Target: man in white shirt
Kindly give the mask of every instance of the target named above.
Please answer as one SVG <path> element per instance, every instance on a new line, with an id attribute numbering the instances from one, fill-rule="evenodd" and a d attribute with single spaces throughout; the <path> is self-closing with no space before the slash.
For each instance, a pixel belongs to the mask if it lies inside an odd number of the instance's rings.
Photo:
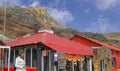
<path id="1" fill-rule="evenodd" d="M 15 65 L 16 70 L 14 71 L 26 71 L 24 58 L 24 51 L 21 49 L 19 49 L 18 52 L 19 56 L 16 58 Z"/>

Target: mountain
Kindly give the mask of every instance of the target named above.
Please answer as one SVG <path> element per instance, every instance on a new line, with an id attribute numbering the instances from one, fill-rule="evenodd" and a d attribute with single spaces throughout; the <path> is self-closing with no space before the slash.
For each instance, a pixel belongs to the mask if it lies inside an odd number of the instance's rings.
<path id="1" fill-rule="evenodd" d="M 106 38 L 110 40 L 111 42 L 112 43 L 116 46 L 120 47 L 120 32 L 112 32 L 114 33 L 104 34 Z"/>
<path id="2" fill-rule="evenodd" d="M 46 16 L 42 16 L 40 10 L 42 9 L 40 8 L 21 8 L 17 6 L 12 6 L 14 7 L 9 7 L 5 8 L 7 9 L 6 24 L 6 33 L 8 37 L 13 38 L 17 38 L 27 34 L 33 34 L 46 23 L 46 25 L 50 27 L 54 27 L 63 29 L 66 28 L 66 27 L 60 24 L 58 24 L 58 22 L 53 19 L 47 12 L 45 15 Z M 1 32 L 2 32 L 3 26 L 4 20 L 3 22 L 4 14 L 3 16 L 4 12 L 3 7 L 0 7 L 0 20 Z M 46 19 L 46 22 L 44 22 L 44 18 Z"/>
<path id="3" fill-rule="evenodd" d="M 111 40 L 120 40 L 120 32 L 115 32 L 111 33 L 105 34 L 106 38 L 110 39 Z"/>
<path id="4" fill-rule="evenodd" d="M 6 42 L 12 40 L 19 38 L 37 33 L 38 29 L 43 27 L 44 25 L 48 26 L 54 30 L 55 34 L 56 34 L 63 37 L 70 39 L 71 38 L 76 34 L 78 34 L 88 37 L 104 42 L 112 45 L 118 46 L 120 47 L 118 44 L 118 41 L 120 41 L 120 37 L 117 37 L 115 34 L 114 37 L 109 37 L 114 35 L 106 34 L 97 33 L 85 32 L 81 32 L 71 28 L 69 28 L 59 23 L 46 12 L 47 13 L 43 16 L 41 13 L 42 8 L 40 7 L 33 8 L 33 7 L 26 8 L 22 8 L 17 6 L 8 6 L 6 11 L 7 11 L 6 22 L 6 36 L 3 36 L 2 33 L 3 35 L 4 21 L 4 8 L 2 7 L 0 7 L 0 32 L 1 36 L 0 39 Z M 116 40 L 115 38 L 116 36 Z M 114 38 L 114 42 L 113 40 Z M 7 40 L 4 40 L 5 39 Z"/>

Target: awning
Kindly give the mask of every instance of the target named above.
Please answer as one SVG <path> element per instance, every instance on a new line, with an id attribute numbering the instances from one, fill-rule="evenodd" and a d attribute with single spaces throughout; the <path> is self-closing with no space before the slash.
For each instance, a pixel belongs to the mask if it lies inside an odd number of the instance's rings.
<path id="1" fill-rule="evenodd" d="M 10 47 L 19 46 L 33 44 L 41 43 L 45 45 L 46 46 L 47 46 L 52 49 L 56 50 L 56 51 L 69 54 L 73 54 L 86 55 L 92 55 L 93 53 L 92 54 L 92 49 L 91 48 L 75 42 L 64 38 L 62 37 L 60 37 L 54 34 L 43 32 L 45 33 L 40 33 L 30 36 L 21 38 L 10 42 L 6 43 L 7 46 L 12 46 Z"/>

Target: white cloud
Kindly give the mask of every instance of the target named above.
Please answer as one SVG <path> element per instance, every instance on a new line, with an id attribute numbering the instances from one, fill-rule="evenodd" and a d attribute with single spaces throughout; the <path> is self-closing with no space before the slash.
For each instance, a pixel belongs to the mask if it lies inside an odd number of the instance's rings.
<path id="1" fill-rule="evenodd" d="M 111 26 L 111 24 L 108 19 L 101 16 L 96 20 L 96 21 L 91 23 L 89 26 L 89 27 L 86 28 L 87 33 L 88 32 L 92 32 L 96 33 L 97 32 L 101 33 L 105 33 L 109 31 L 110 30 L 112 30 L 110 24 Z"/>
<path id="2" fill-rule="evenodd" d="M 50 8 L 48 7 L 47 9 L 49 14 L 56 20 L 60 23 L 65 24 L 67 24 L 73 21 L 74 19 L 73 15 L 67 10 L 59 10 L 55 8 Z"/>
<path id="3" fill-rule="evenodd" d="M 40 6 L 39 2 L 35 1 L 29 6 L 31 7 L 35 7 Z"/>
<path id="4" fill-rule="evenodd" d="M 120 4 L 120 0 L 93 0 L 93 2 L 98 9 L 101 10 L 107 10 L 115 7 Z"/>

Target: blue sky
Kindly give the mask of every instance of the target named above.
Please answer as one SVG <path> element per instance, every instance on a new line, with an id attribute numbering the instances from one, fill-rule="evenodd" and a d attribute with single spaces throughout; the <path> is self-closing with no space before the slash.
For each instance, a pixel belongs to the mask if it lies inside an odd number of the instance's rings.
<path id="1" fill-rule="evenodd" d="M 120 0 L 6 0 L 7 5 L 17 5 L 23 7 L 28 7 L 30 6 L 35 7 L 42 6 L 46 7 L 47 12 L 60 23 L 66 25 L 68 27 L 76 29 L 83 32 L 87 32 L 102 33 L 119 32 L 120 32 L 119 25 L 120 27 Z M 4 4 L 4 0 L 0 0 L 0 5 L 2 5 Z"/>

